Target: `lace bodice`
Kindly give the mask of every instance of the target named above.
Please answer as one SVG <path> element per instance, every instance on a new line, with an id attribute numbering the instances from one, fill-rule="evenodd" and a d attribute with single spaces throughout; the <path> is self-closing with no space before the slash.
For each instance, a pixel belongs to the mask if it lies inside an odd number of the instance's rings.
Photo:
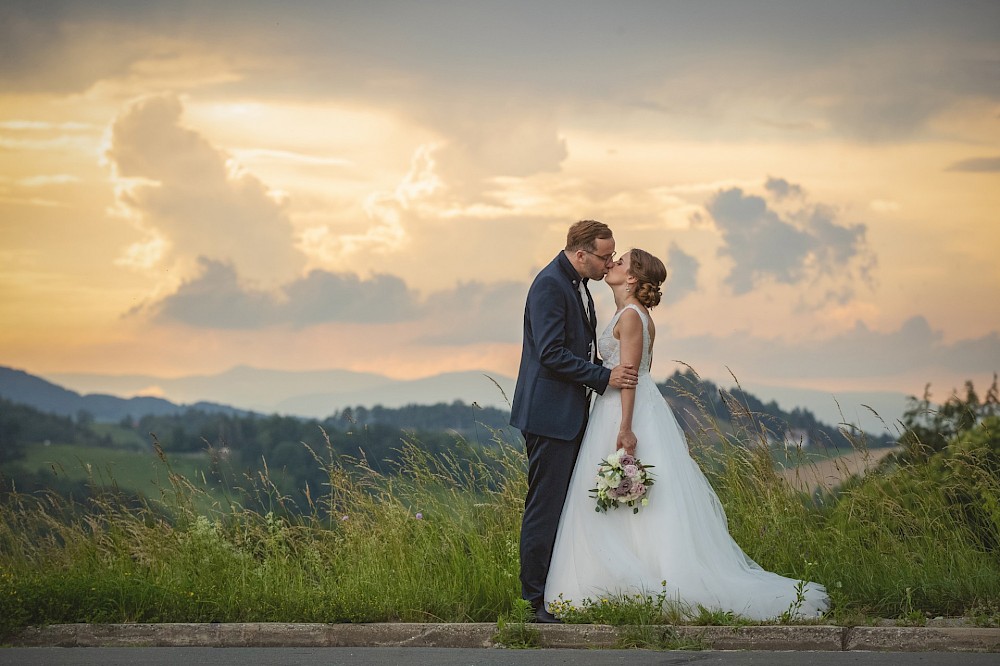
<path id="1" fill-rule="evenodd" d="M 620 341 L 614 337 L 613 331 L 622 313 L 627 309 L 633 309 L 638 313 L 643 324 L 643 353 L 638 371 L 640 375 L 649 373 L 651 358 L 651 343 L 649 329 L 649 316 L 637 306 L 630 304 L 616 313 L 598 340 L 598 351 L 605 367 L 612 368 L 620 364 Z"/>

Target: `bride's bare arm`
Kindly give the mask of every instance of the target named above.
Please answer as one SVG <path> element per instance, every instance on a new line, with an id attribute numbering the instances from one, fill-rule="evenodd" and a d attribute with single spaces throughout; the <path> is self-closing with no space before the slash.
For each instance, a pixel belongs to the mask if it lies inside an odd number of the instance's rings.
<path id="1" fill-rule="evenodd" d="M 642 329 L 642 321 L 639 315 L 635 310 L 628 308 L 622 313 L 616 326 L 614 332 L 620 343 L 620 360 L 622 364 L 631 364 L 633 368 L 638 368 L 641 361 L 643 340 Z M 637 443 L 637 439 L 632 431 L 632 419 L 635 401 L 635 392 L 633 388 L 622 390 L 621 394 L 622 418 L 615 448 L 624 448 L 628 454 L 634 454 Z"/>

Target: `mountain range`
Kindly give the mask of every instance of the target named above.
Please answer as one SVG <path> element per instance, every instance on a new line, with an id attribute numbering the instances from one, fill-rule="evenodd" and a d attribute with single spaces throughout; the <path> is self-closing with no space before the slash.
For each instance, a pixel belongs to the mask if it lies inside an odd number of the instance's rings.
<path id="1" fill-rule="evenodd" d="M 102 420 L 117 420 L 126 415 L 174 413 L 193 406 L 206 411 L 251 411 L 321 419 L 352 406 L 395 408 L 413 404 L 426 405 L 459 401 L 508 410 L 515 379 L 499 374 L 473 371 L 445 373 L 414 380 L 398 380 L 379 374 L 337 370 L 287 371 L 238 366 L 221 373 L 168 378 L 149 375 L 121 375 L 73 373 L 56 373 L 41 377 L 0 365 L 0 397 L 55 413 L 74 415 L 84 409 Z M 871 433 L 896 432 L 893 426 L 905 409 L 906 395 L 892 392 L 843 392 L 835 395 L 827 392 L 744 383 L 742 387 L 764 401 L 776 401 L 786 412 L 798 408 L 810 410 L 819 421 L 830 424 L 851 423 Z M 875 417 L 867 407 L 874 409 L 880 417 Z"/>
<path id="2" fill-rule="evenodd" d="M 411 404 L 451 403 L 457 400 L 507 410 L 514 383 L 510 378 L 475 372 L 447 373 L 417 380 L 401 381 L 380 375 L 339 370 L 295 372 L 268 370 L 239 366 L 220 374 L 167 378 L 144 375 L 113 375 L 75 374 L 40 377 L 21 370 L 0 366 L 0 397 L 48 412 L 71 416 L 85 410 L 101 421 L 118 420 L 125 416 L 174 414 L 190 408 L 212 411 L 272 413 L 322 419 L 348 407 L 367 406 L 400 407 Z"/>
<path id="3" fill-rule="evenodd" d="M 127 416 L 168 415 L 181 413 L 191 408 L 209 412 L 220 412 L 232 414 L 247 414 L 246 410 L 241 410 L 225 405 L 200 400 L 187 405 L 179 405 L 163 398 L 150 396 L 138 396 L 126 398 L 100 393 L 83 395 L 23 371 L 0 366 L 0 397 L 16 403 L 30 406 L 45 412 L 65 416 L 78 416 L 82 411 L 101 421 L 117 421 Z"/>

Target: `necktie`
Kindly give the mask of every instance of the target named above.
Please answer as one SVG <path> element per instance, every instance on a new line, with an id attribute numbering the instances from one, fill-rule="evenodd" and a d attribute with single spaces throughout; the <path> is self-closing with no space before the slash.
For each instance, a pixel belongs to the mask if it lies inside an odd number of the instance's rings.
<path id="1" fill-rule="evenodd" d="M 586 318 L 590 322 L 592 329 L 596 324 L 591 316 L 591 298 L 586 286 L 586 280 L 581 280 L 579 284 L 579 291 L 581 296 L 581 300 Z M 591 341 L 589 359 L 592 363 L 596 360 L 595 347 L 594 343 Z"/>

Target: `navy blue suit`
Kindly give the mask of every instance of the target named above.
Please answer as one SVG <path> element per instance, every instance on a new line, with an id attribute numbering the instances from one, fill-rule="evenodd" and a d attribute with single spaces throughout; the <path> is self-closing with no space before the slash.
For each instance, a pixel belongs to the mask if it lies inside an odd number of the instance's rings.
<path id="1" fill-rule="evenodd" d="M 525 439 L 528 461 L 528 487 L 522 524 L 520 548 L 522 596 L 537 610 L 544 605 L 544 588 L 559 519 L 589 412 L 588 387 L 603 395 L 610 378 L 610 370 L 589 360 L 591 345 L 596 345 L 595 316 L 592 302 L 588 299 L 589 309 L 584 308 L 579 290 L 580 276 L 564 253 L 560 252 L 535 278 L 526 298 L 522 354 L 513 400 L 510 423 L 521 431 Z"/>

